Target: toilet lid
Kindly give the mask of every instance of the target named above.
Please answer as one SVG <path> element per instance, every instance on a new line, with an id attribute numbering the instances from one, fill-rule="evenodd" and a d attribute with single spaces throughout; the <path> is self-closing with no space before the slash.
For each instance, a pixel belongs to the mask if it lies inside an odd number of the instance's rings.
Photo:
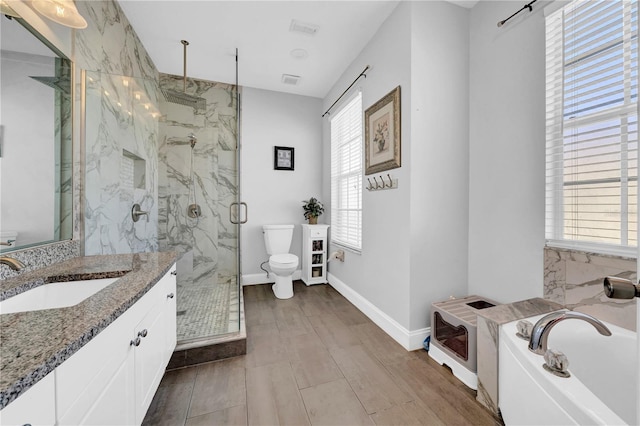
<path id="1" fill-rule="evenodd" d="M 290 254 L 279 254 L 275 255 L 272 255 L 269 260 L 272 262 L 280 264 L 290 264 L 297 263 L 298 259 L 296 255 Z"/>

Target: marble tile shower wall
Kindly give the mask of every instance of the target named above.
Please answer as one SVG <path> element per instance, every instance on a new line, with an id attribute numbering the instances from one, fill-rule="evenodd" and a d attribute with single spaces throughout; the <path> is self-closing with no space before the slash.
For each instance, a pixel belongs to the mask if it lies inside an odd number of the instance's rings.
<path id="1" fill-rule="evenodd" d="M 87 71 L 87 85 L 85 167 L 84 234 L 85 255 L 154 251 L 158 249 L 157 234 L 157 118 L 157 70 L 117 2 L 109 0 L 93 2 L 78 2 L 79 11 L 92 22 L 86 30 L 76 32 L 76 64 Z M 120 182 L 120 169 L 122 162 L 123 148 L 144 160 L 146 181 L 144 189 L 128 188 Z M 133 203 L 139 203 L 143 211 L 149 211 L 149 215 L 134 224 L 130 213 Z"/>
<path id="2" fill-rule="evenodd" d="M 79 118 L 80 102 L 80 70 L 98 71 L 118 75 L 129 76 L 157 82 L 158 73 L 154 64 L 119 5 L 115 0 L 76 1 L 77 8 L 89 23 L 87 29 L 75 31 L 72 52 L 76 68 L 75 79 L 75 118 Z M 24 250 L 11 254 L 16 258 L 31 262 L 28 270 L 40 268 L 81 254 L 80 241 L 83 237 L 82 223 L 85 207 L 81 197 L 81 190 L 84 180 L 82 176 L 82 161 L 80 157 L 79 126 L 74 125 L 73 170 L 73 240 Z M 104 238 L 92 239 L 85 248 L 86 254 L 100 253 L 105 250 L 129 252 L 134 249 L 121 243 L 131 237 L 131 229 L 126 227 L 120 229 L 121 221 L 113 218 L 100 223 L 99 232 Z M 157 247 L 157 223 L 150 219 L 147 235 L 136 234 L 143 242 L 136 249 Z M 144 152 L 152 152 L 155 148 L 156 140 L 145 134 L 137 133 L 135 137 L 141 139 L 136 143 L 144 147 Z M 97 193 L 106 200 L 114 195 L 112 188 L 94 187 L 86 186 L 84 191 Z M 157 191 L 150 191 L 147 200 L 157 206 Z M 11 270 L 5 272 L 3 267 L 0 278 L 16 275 Z M 157 174 L 148 177 L 152 183 L 157 181 Z M 88 152 L 96 152 L 96 147 L 86 146 Z M 107 133 L 112 129 L 104 128 L 102 132 Z M 87 129 L 95 124 L 87 123 Z M 105 126 L 109 121 L 98 123 Z M 65 180 L 64 185 L 72 184 Z M 66 220 L 64 226 L 70 226 Z M 108 241 L 111 237 L 116 241 Z M 71 125 L 71 119 L 66 124 Z"/>
<path id="3" fill-rule="evenodd" d="M 157 108 L 157 83 L 153 81 L 87 71 L 86 83 L 85 212 L 84 218 L 85 232 L 85 254 L 118 254 L 157 251 L 157 219 L 158 215 L 157 196 L 158 157 L 157 152 L 158 119 L 160 114 Z M 124 150 L 143 160 L 145 165 L 145 181 L 140 188 L 122 179 Z M 134 223 L 131 213 L 132 206 L 137 203 L 147 214 Z"/>
<path id="4" fill-rule="evenodd" d="M 636 260 L 632 259 L 552 248 L 546 247 L 544 253 L 544 298 L 561 304 L 568 308 L 589 314 L 606 321 L 634 331 L 636 327 L 636 305 L 635 300 L 616 300 L 607 298 L 604 294 L 603 287 L 603 278 L 609 275 L 614 275 L 636 281 Z"/>
<path id="5" fill-rule="evenodd" d="M 181 281 L 192 279 L 194 283 L 217 282 L 216 274 L 222 277 L 233 276 L 236 272 L 237 228 L 229 222 L 229 207 L 237 196 L 236 145 L 236 110 L 234 86 L 228 84 L 189 79 L 186 93 L 206 99 L 206 108 L 202 110 L 161 100 L 160 109 L 163 115 L 159 125 L 159 244 L 160 250 L 174 250 L 183 255 L 183 261 L 179 263 Z M 198 141 L 193 149 L 194 163 L 195 199 L 202 209 L 202 216 L 196 220 L 187 216 L 187 206 L 193 202 L 189 195 L 191 182 L 190 176 L 191 158 L 190 134 L 194 134 Z M 182 77 L 160 74 L 160 88 L 183 91 Z"/>

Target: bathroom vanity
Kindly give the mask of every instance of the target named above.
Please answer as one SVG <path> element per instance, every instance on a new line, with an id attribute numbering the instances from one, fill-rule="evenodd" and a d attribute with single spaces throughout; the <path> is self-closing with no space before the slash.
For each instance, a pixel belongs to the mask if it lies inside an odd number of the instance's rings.
<path id="1" fill-rule="evenodd" d="M 327 257 L 327 231 L 330 225 L 320 224 L 312 225 L 306 224 L 302 224 L 302 271 L 301 278 L 306 285 L 327 283 L 327 273 L 326 269 Z"/>
<path id="2" fill-rule="evenodd" d="M 80 257 L 0 282 L 0 301 L 16 294 L 54 282 L 120 277 L 74 306 L 68 307 L 0 314 L 0 370 L 0 423 L 4 425 L 15 424 L 141 424 L 176 344 L 176 302 L 175 253 L 146 253 L 142 254 Z"/>

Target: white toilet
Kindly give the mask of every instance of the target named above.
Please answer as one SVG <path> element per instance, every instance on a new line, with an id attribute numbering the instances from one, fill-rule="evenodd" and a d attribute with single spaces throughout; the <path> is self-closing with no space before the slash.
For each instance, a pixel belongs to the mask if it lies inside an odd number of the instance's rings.
<path id="1" fill-rule="evenodd" d="M 275 275 L 275 283 L 272 287 L 275 296 L 280 299 L 287 299 L 293 297 L 293 293 L 292 274 L 296 271 L 299 261 L 297 256 L 289 253 L 289 250 L 293 235 L 294 225 L 263 225 L 263 231 L 266 249 L 269 256 L 269 265 L 271 270 Z"/>

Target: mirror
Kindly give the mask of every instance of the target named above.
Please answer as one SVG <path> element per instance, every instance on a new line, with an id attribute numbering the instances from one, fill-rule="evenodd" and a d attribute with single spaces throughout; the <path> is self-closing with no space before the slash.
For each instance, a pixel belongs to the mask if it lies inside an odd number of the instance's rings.
<path id="1" fill-rule="evenodd" d="M 23 20 L 0 15 L 1 44 L 0 115 L 0 253 L 72 238 L 72 62 L 67 58 Z"/>

